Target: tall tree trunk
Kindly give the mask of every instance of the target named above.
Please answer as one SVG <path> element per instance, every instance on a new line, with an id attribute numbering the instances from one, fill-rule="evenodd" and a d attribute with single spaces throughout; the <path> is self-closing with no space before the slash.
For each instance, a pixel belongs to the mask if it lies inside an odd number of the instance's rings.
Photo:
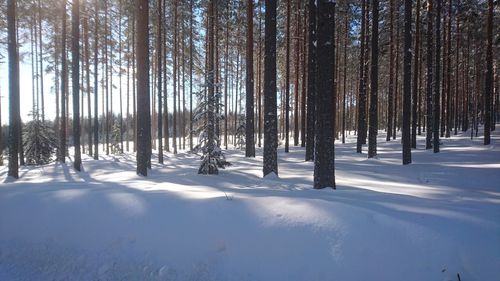
<path id="1" fill-rule="evenodd" d="M 85 6 L 85 13 L 83 25 L 84 35 L 84 42 L 85 64 L 86 81 L 87 103 L 88 125 L 87 135 L 88 145 L 89 150 L 88 151 L 88 155 L 93 156 L 92 135 L 92 129 L 91 106 L 91 99 L 90 76 L 90 67 L 89 36 L 89 29 L 88 20 L 90 12 L 89 6 Z"/>
<path id="2" fill-rule="evenodd" d="M 295 74 L 294 97 L 294 147 L 299 145 L 299 88 L 299 67 L 301 63 L 300 56 L 300 41 L 299 37 L 301 26 L 300 7 L 301 9 L 301 0 L 298 0 L 296 8 L 296 17 L 295 40 Z"/>
<path id="3" fill-rule="evenodd" d="M 372 5 L 372 28 L 371 51 L 371 56 L 370 99 L 369 122 L 368 158 L 374 158 L 377 154 L 377 145 L 378 123 L 378 56 L 379 50 L 378 41 L 379 1 L 377 0 L 373 0 Z"/>
<path id="4" fill-rule="evenodd" d="M 9 156 L 8 176 L 18 179 L 19 175 L 18 173 L 19 167 L 19 153 L 21 144 L 20 142 L 21 128 L 20 105 L 19 78 L 19 56 L 17 44 L 16 19 L 16 0 L 7 0 L 7 14 L 8 36 L 9 80 L 9 134 L 8 138 Z"/>
<path id="5" fill-rule="evenodd" d="M 417 0 L 415 9 L 416 11 L 416 21 L 415 42 L 414 49 L 415 47 L 414 56 L 414 61 L 413 84 L 413 88 L 411 91 L 411 97 L 410 102 L 412 110 L 411 111 L 411 147 L 416 149 L 417 129 L 417 118 L 418 120 L 417 112 L 418 100 L 419 92 L 418 94 L 419 68 L 419 61 L 420 51 L 419 47 L 420 41 L 420 10 L 421 0 Z M 410 39 L 411 37 L 411 25 L 410 28 Z M 410 77 L 411 75 L 411 69 L 410 71 Z M 410 15 L 411 17 L 411 10 Z M 410 62 L 411 64 L 411 57 Z"/>
<path id="6" fill-rule="evenodd" d="M 451 50 L 451 28 L 452 6 L 452 1 L 450 0 L 448 2 L 447 30 L 447 34 L 446 43 L 447 43 L 446 62 L 447 65 L 446 72 L 446 121 L 445 119 L 446 125 L 446 130 L 445 137 L 448 138 L 450 137 L 451 120 L 451 107 L 452 103 L 451 98 L 451 59 L 452 55 Z"/>
<path id="7" fill-rule="evenodd" d="M 177 109 L 176 105 L 177 99 L 177 78 L 178 80 L 177 73 L 177 49 L 178 45 L 177 40 L 177 28 L 178 0 L 174 0 L 173 6 L 174 12 L 174 16 L 173 21 L 174 19 L 173 27 L 174 25 L 173 56 L 173 112 L 173 153 L 177 155 Z"/>
<path id="8" fill-rule="evenodd" d="M 318 61 L 323 62 L 318 64 L 317 81 L 318 86 L 317 105 L 318 114 L 315 125 L 316 126 L 315 133 L 314 180 L 314 188 L 319 189 L 327 187 L 336 188 L 335 181 L 334 141 L 335 125 L 336 99 L 334 87 L 335 67 L 335 44 L 333 43 L 335 38 L 335 2 L 331 2 L 327 0 L 320 0 L 318 6 L 318 36 L 317 47 Z"/>
<path id="9" fill-rule="evenodd" d="M 389 25 L 390 33 L 390 42 L 389 65 L 389 75 L 388 94 L 388 98 L 387 113 L 388 111 L 387 120 L 387 132 L 386 141 L 390 141 L 392 136 L 392 132 L 393 128 L 392 128 L 394 116 L 394 84 L 394 30 L 394 0 L 390 0 L 390 27 Z"/>
<path id="10" fill-rule="evenodd" d="M 65 163 L 66 153 L 66 129 L 67 115 L 66 111 L 67 105 L 67 64 L 66 57 L 67 59 L 66 50 L 66 22 L 67 18 L 66 7 L 66 0 L 61 0 L 62 4 L 61 12 L 62 14 L 62 49 L 61 53 L 62 57 L 61 62 L 61 111 L 60 134 L 59 139 L 60 137 L 59 153 L 58 157 L 60 162 Z"/>
<path id="11" fill-rule="evenodd" d="M 158 19 L 157 28 L 157 36 L 156 40 L 157 46 L 156 45 L 157 59 L 157 95 L 158 111 L 157 120 L 158 124 L 157 128 L 158 138 L 158 160 L 160 164 L 163 164 L 163 127 L 162 120 L 163 122 L 162 107 L 162 60 L 162 31 L 163 19 L 162 15 L 163 13 L 162 4 L 162 0 L 157 0 L 157 21 Z"/>
<path id="12" fill-rule="evenodd" d="M 484 99 L 484 145 L 490 145 L 491 139 L 490 132 L 492 128 L 491 115 L 492 102 L 493 92 L 493 53 L 492 49 L 493 35 L 493 0 L 488 0 L 488 4 L 487 27 L 486 25 L 487 31 L 486 68 Z"/>
<path id="13" fill-rule="evenodd" d="M 148 5 L 148 0 L 136 0 L 135 4 L 136 16 L 136 25 L 137 45 L 136 49 L 137 71 L 137 157 L 137 174 L 144 176 L 147 176 L 147 172 L 150 150 L 149 152 L 151 140 L 150 127 L 150 109 L 149 86 L 149 41 L 148 24 L 149 20 Z"/>
<path id="14" fill-rule="evenodd" d="M 278 176 L 277 153 L 277 147 L 278 143 L 277 138 L 277 108 L 276 85 L 276 11 L 277 13 L 276 1 L 270 0 L 265 0 L 265 46 L 264 69 L 264 148 L 263 175 L 265 176 L 273 172 Z"/>
<path id="15" fill-rule="evenodd" d="M 411 108 L 412 99 L 411 86 L 411 58 L 412 54 L 411 47 L 412 40 L 411 36 L 412 0 L 405 0 L 405 9 L 404 18 L 405 22 L 404 27 L 404 57 L 403 100 L 403 115 L 402 138 L 402 144 L 403 148 L 402 155 L 403 166 L 412 163 L 411 154 L 411 145 L 413 144 L 411 138 L 410 126 L 412 109 Z M 416 137 L 416 108 L 415 106 L 416 102 L 414 99 L 413 105 L 413 113 L 415 114 L 413 120 L 413 129 L 414 137 Z M 415 76 L 415 81 L 418 79 Z M 412 96 L 415 98 L 415 95 Z"/>
<path id="16" fill-rule="evenodd" d="M 307 115 L 306 110 L 306 106 L 307 102 L 306 101 L 307 94 L 306 89 L 307 75 L 308 73 L 306 63 L 307 51 L 307 47 L 309 43 L 307 38 L 307 34 L 308 20 L 307 18 L 308 12 L 306 7 L 307 3 L 305 3 L 303 10 L 304 23 L 302 33 L 303 34 L 302 39 L 302 55 L 301 59 L 302 73 L 301 98 L 301 147 L 306 147 L 306 117 Z"/>
<path id="17" fill-rule="evenodd" d="M 348 14 L 346 11 L 345 17 L 345 21 L 344 48 L 343 69 L 343 95 L 342 116 L 342 141 L 343 145 L 345 143 L 346 127 L 346 105 L 347 107 L 346 101 L 347 87 L 346 89 L 347 81 L 347 47 L 349 30 L 348 29 Z"/>
<path id="18" fill-rule="evenodd" d="M 362 146 L 366 140 L 366 99 L 367 101 L 366 92 L 366 85 L 365 60 L 366 38 L 367 22 L 365 15 L 367 13 L 366 0 L 362 0 L 361 21 L 361 39 L 360 37 L 361 44 L 360 48 L 359 77 L 359 99 L 358 108 L 357 145 L 357 153 L 362 153 Z"/>
<path id="19" fill-rule="evenodd" d="M 247 23 L 246 66 L 246 128 L 245 153 L 246 157 L 255 157 L 254 130 L 254 84 L 253 61 L 253 0 L 247 0 Z"/>
<path id="20" fill-rule="evenodd" d="M 440 26 L 441 20 L 441 0 L 436 0 L 437 5 L 436 10 L 436 19 L 435 38 L 436 42 L 435 69 L 434 89 L 433 108 L 433 147 L 434 153 L 439 153 L 440 123 L 440 85 L 440 74 L 441 68 L 440 64 L 441 34 Z"/>
<path id="21" fill-rule="evenodd" d="M 307 94 L 307 122 L 306 145 L 305 161 L 314 161 L 314 151 L 315 119 L 316 103 L 315 99 L 317 94 L 317 44 L 317 36 L 316 31 L 317 27 L 316 22 L 316 15 L 317 11 L 316 0 L 309 0 L 308 7 L 309 10 L 308 21 L 309 36 L 308 41 L 308 57 Z"/>
<path id="22" fill-rule="evenodd" d="M 427 72 L 426 99 L 426 128 L 427 126 L 426 135 L 426 149 L 432 148 L 433 118 L 433 102 L 432 98 L 433 96 L 434 80 L 433 82 L 434 77 L 433 70 L 434 72 L 433 57 L 434 44 L 433 35 L 433 25 L 434 17 L 433 4 L 433 0 L 428 0 L 427 15 L 427 33 L 426 37 L 427 43 Z"/>
<path id="23" fill-rule="evenodd" d="M 99 47 L 98 43 L 99 35 L 99 0 L 95 0 L 94 5 L 95 10 L 94 29 L 94 72 L 94 126 L 93 130 L 94 144 L 94 154 L 93 156 L 95 160 L 99 160 L 99 149 L 98 151 L 99 137 L 98 133 L 99 131 L 99 126 L 98 103 L 98 61 Z"/>
<path id="24" fill-rule="evenodd" d="M 38 32 L 39 38 L 39 53 L 40 57 L 39 61 L 40 65 L 40 86 L 41 108 L 41 116 L 43 123 L 45 120 L 45 115 L 44 90 L 43 61 L 43 51 L 42 47 L 43 43 L 42 36 L 42 19 L 41 12 L 42 14 L 41 2 L 42 1 L 38 0 L 38 18 L 39 34 Z"/>
<path id="25" fill-rule="evenodd" d="M 194 150 L 193 149 L 193 50 L 194 46 L 193 41 L 193 29 L 194 21 L 193 23 L 194 13 L 194 5 L 193 0 L 190 0 L 190 29 L 189 46 L 190 44 L 189 51 L 189 71 L 190 87 L 189 92 L 190 90 L 190 113 L 189 111 L 190 117 L 189 132 L 189 137 L 190 151 Z"/>
<path id="26" fill-rule="evenodd" d="M 289 122 L 290 100 L 290 43 L 290 1 L 292 0 L 287 0 L 286 3 L 287 8 L 286 9 L 286 47 L 285 70 L 285 101 L 284 99 L 285 107 L 285 116 L 284 120 L 285 124 L 285 153 L 289 152 Z"/>
<path id="27" fill-rule="evenodd" d="M 79 73 L 80 52 L 79 47 L 80 30 L 79 25 L 80 21 L 79 0 L 74 0 L 72 4 L 72 79 L 73 101 L 73 132 L 74 154 L 74 166 L 75 170 L 80 171 L 81 169 L 80 124 L 80 115 L 79 96 L 80 92 Z"/>

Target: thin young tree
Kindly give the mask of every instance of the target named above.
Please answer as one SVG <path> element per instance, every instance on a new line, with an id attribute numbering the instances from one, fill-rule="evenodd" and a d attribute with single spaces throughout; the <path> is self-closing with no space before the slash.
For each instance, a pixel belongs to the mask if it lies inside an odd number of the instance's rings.
<path id="1" fill-rule="evenodd" d="M 486 69 L 485 85 L 484 98 L 484 108 L 485 106 L 484 115 L 484 145 L 489 145 L 491 141 L 491 137 L 490 134 L 492 125 L 491 122 L 491 109 L 493 93 L 493 53 L 492 49 L 493 35 L 493 0 L 488 0 L 488 4 L 487 29 Z"/>
<path id="2" fill-rule="evenodd" d="M 245 130 L 246 128 L 245 149 L 245 153 L 246 157 L 255 157 L 254 130 L 254 83 L 253 60 L 253 0 L 247 0 L 247 16 L 246 59 L 246 123 Z"/>
<path id="3" fill-rule="evenodd" d="M 369 121 L 368 154 L 368 158 L 376 157 L 377 153 L 377 145 L 378 123 L 378 62 L 379 48 L 378 44 L 379 10 L 379 0 L 372 0 L 372 21 L 371 54 L 371 59 L 370 96 Z"/>
<path id="4" fill-rule="evenodd" d="M 404 63 L 403 70 L 404 74 L 403 81 L 403 115 L 402 138 L 402 144 L 403 148 L 402 155 L 403 166 L 411 163 L 411 134 L 410 130 L 411 116 L 411 76 L 411 58 L 412 54 L 411 49 L 411 34 L 412 0 L 405 0 L 404 7 Z M 415 125 L 414 129 L 416 129 Z"/>
<path id="5" fill-rule="evenodd" d="M 336 188 L 335 181 L 334 143 L 335 121 L 335 102 L 336 98 L 334 89 L 335 65 L 335 46 L 334 42 L 335 34 L 335 3 L 328 0 L 320 0 L 317 7 L 318 11 L 317 50 L 318 58 L 322 63 L 318 64 L 317 81 L 318 84 L 317 89 L 317 114 L 315 134 L 314 179 L 314 188 L 319 189 L 327 187 Z"/>
<path id="6" fill-rule="evenodd" d="M 8 55 L 9 61 L 8 66 L 9 70 L 9 134 L 8 138 L 9 154 L 8 176 L 17 179 L 19 176 L 18 172 L 19 168 L 19 152 L 21 144 L 20 142 L 21 128 L 19 84 L 19 58 L 17 42 L 16 23 L 16 0 L 7 0 L 7 18 L 8 40 Z"/>
<path id="7" fill-rule="evenodd" d="M 278 142 L 277 137 L 277 103 L 276 80 L 276 21 L 277 5 L 275 0 L 265 0 L 265 37 L 264 70 L 264 144 L 263 175 L 265 176 L 273 172 L 278 176 L 277 153 L 277 146 Z"/>
<path id="8" fill-rule="evenodd" d="M 149 41 L 148 24 L 149 20 L 148 5 L 148 0 L 135 0 L 136 24 L 136 40 L 137 80 L 137 157 L 137 174 L 144 176 L 147 176 L 147 172 L 150 152 L 147 150 L 150 148 L 151 138 L 150 130 L 147 129 L 150 127 L 150 119 L 147 118 L 150 114 L 149 81 Z"/>

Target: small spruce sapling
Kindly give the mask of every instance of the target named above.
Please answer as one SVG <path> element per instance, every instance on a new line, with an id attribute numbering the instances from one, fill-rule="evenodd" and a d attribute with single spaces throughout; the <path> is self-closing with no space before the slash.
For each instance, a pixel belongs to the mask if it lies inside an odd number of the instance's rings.
<path id="1" fill-rule="evenodd" d="M 241 150 L 245 149 L 246 142 L 245 141 L 246 131 L 246 127 L 245 116 L 243 115 L 239 115 L 238 118 L 238 126 L 236 132 L 236 147 Z"/>
<path id="2" fill-rule="evenodd" d="M 51 125 L 46 121 L 44 122 L 34 113 L 35 117 L 24 126 L 23 135 L 23 143 L 27 165 L 41 165 L 50 163 L 53 160 L 52 157 L 57 146 L 57 137 Z"/>
<path id="3" fill-rule="evenodd" d="M 198 101 L 194 114 L 193 121 L 196 125 L 193 134 L 198 134 L 198 144 L 193 148 L 193 152 L 201 154 L 201 164 L 197 174 L 218 174 L 218 169 L 221 168 L 223 169 L 231 164 L 226 159 L 220 147 L 220 141 L 214 129 L 210 130 L 209 127 L 213 128 L 223 119 L 223 115 L 221 114 L 223 105 L 219 102 L 221 99 L 221 94 L 219 90 L 219 85 L 215 83 L 214 88 L 215 88 L 214 95 L 210 97 L 205 90 L 195 93 Z M 214 118 L 214 124 L 209 125 L 209 114 L 213 114 Z M 202 87 L 205 89 L 208 87 Z"/>

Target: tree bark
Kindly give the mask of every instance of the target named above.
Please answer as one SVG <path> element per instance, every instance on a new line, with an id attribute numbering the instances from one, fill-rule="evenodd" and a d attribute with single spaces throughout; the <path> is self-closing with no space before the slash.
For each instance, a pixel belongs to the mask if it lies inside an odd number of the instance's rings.
<path id="1" fill-rule="evenodd" d="M 336 99 L 334 87 L 335 67 L 335 46 L 334 42 L 335 36 L 335 2 L 331 2 L 326 0 L 320 0 L 318 7 L 318 34 L 317 48 L 318 60 L 322 62 L 318 64 L 317 81 L 318 85 L 317 106 L 318 115 L 315 124 L 315 145 L 314 168 L 314 188 L 319 189 L 327 187 L 335 188 L 334 136 L 335 132 Z"/>
<path id="2" fill-rule="evenodd" d="M 60 136 L 59 153 L 58 158 L 60 162 L 65 163 L 66 153 L 66 127 L 67 115 L 66 111 L 67 89 L 67 68 L 66 45 L 66 22 L 67 18 L 66 9 L 66 0 L 61 0 L 62 4 L 61 12 L 62 14 L 62 49 L 61 53 L 62 57 L 61 62 L 61 113 L 60 132 Z"/>
<path id="3" fill-rule="evenodd" d="M 492 103 L 491 100 L 493 96 L 493 53 L 492 49 L 493 35 L 493 0 L 488 0 L 487 30 L 486 68 L 485 86 L 484 97 L 484 120 L 484 145 L 489 145 L 491 141 L 491 137 L 490 134 L 492 125 L 491 124 L 491 108 Z"/>
<path id="4" fill-rule="evenodd" d="M 277 108 L 276 85 L 276 11 L 277 13 L 276 1 L 272 0 L 265 0 L 265 41 L 264 74 L 264 148 L 263 171 L 264 176 L 274 172 L 278 176 L 277 153 Z"/>
<path id="5" fill-rule="evenodd" d="M 360 48 L 359 77 L 359 100 L 358 107 L 357 146 L 357 153 L 362 153 L 362 146 L 366 140 L 366 98 L 366 83 L 365 79 L 366 75 L 365 71 L 365 51 L 367 42 L 366 41 L 366 26 L 367 24 L 365 14 L 367 13 L 366 0 L 362 0 L 361 21 L 361 39 L 360 37 L 361 44 Z"/>
<path id="6" fill-rule="evenodd" d="M 149 83 L 149 41 L 148 24 L 149 20 L 148 5 L 148 0 L 136 0 L 135 4 L 136 14 L 136 27 L 137 45 L 136 49 L 137 71 L 137 157 L 137 174 L 144 176 L 147 176 L 147 172 L 149 156 L 149 151 L 151 139 L 151 134 L 149 133 L 148 126 L 150 129 L 150 119 L 148 119 L 150 112 Z"/>
<path id="7" fill-rule="evenodd" d="M 434 54 L 433 53 L 434 48 L 433 31 L 434 12 L 433 9 L 433 0 L 428 0 L 427 15 L 427 33 L 426 37 L 427 43 L 427 69 L 426 102 L 426 149 L 432 148 L 433 118 L 433 99 L 434 77 L 433 70 L 434 72 L 433 58 Z"/>
<path id="8" fill-rule="evenodd" d="M 435 38 L 436 42 L 435 69 L 435 77 L 433 103 L 433 147 L 434 153 L 439 153 L 440 129 L 440 85 L 440 74 L 441 68 L 440 64 L 441 34 L 440 26 L 441 20 L 441 0 L 436 0 L 437 5 L 436 8 L 436 19 Z"/>
<path id="9" fill-rule="evenodd" d="M 253 61 L 253 0 L 247 0 L 247 21 L 246 64 L 246 128 L 245 153 L 246 157 L 255 157 L 254 130 L 254 84 Z"/>
<path id="10" fill-rule="evenodd" d="M 404 9 L 405 9 L 404 18 L 405 22 L 404 27 L 404 57 L 403 100 L 403 115 L 402 138 L 402 144 L 403 148 L 402 155 L 403 166 L 412 163 L 411 154 L 411 150 L 412 142 L 410 129 L 412 96 L 411 89 L 411 60 L 412 56 L 411 47 L 412 40 L 411 36 L 412 0 L 405 0 L 405 4 Z M 416 117 L 414 114 L 413 125 L 414 138 L 416 136 Z M 414 99 L 413 106 L 413 113 L 416 114 L 416 102 Z M 415 81 L 418 79 L 415 76 Z"/>
<path id="11" fill-rule="evenodd" d="M 316 32 L 317 28 L 316 19 L 317 8 L 316 4 L 316 0 L 309 0 L 308 9 L 309 9 L 308 22 L 308 37 L 308 59 L 307 92 L 307 122 L 306 145 L 305 161 L 314 161 L 314 151 L 315 119 L 316 103 L 315 99 L 317 94 L 317 46 L 317 36 Z"/>
<path id="12" fill-rule="evenodd" d="M 377 0 L 373 0 L 372 5 L 372 26 L 371 53 L 371 57 L 370 98 L 369 121 L 368 158 L 376 157 L 377 153 L 377 145 L 378 123 L 378 56 L 379 50 L 378 41 L 379 1 Z"/>
<path id="13" fill-rule="evenodd" d="M 7 0 L 7 14 L 8 36 L 9 80 L 9 134 L 8 138 L 9 154 L 8 176 L 17 179 L 19 176 L 18 172 L 19 168 L 19 153 L 21 144 L 20 142 L 21 128 L 20 105 L 19 78 L 19 56 L 17 44 L 16 23 L 16 0 Z"/>

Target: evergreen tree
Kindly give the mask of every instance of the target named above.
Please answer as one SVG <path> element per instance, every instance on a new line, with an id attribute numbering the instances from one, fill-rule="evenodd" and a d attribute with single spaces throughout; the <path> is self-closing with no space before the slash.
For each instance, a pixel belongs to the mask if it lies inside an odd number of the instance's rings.
<path id="1" fill-rule="evenodd" d="M 38 165 L 47 164 L 52 161 L 52 157 L 57 146 L 57 142 L 55 133 L 52 128 L 53 126 L 47 121 L 43 121 L 37 116 L 36 116 L 23 127 L 23 137 L 24 143 L 23 143 L 27 165 Z M 35 115 L 38 113 L 32 113 Z"/>

